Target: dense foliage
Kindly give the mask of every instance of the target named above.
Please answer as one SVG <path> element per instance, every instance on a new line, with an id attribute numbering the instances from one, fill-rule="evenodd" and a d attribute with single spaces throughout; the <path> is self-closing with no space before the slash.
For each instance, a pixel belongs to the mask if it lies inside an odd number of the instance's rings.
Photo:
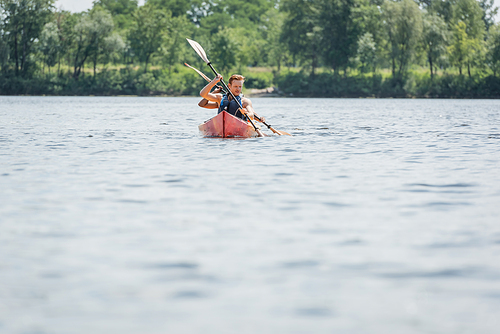
<path id="1" fill-rule="evenodd" d="M 92 94 L 105 95 L 128 94 L 148 95 L 153 94 L 184 95 L 196 94 L 203 85 L 203 80 L 181 64 L 187 62 L 201 69 L 207 68 L 185 41 L 186 36 L 200 42 L 218 69 L 224 74 L 238 71 L 247 76 L 247 87 L 264 88 L 275 84 L 283 94 L 297 96 L 365 96 L 500 97 L 500 27 L 494 20 L 497 11 L 492 0 L 238 0 L 148 0 L 140 7 L 137 0 L 96 0 L 90 10 L 78 14 L 55 9 L 53 0 L 0 0 L 0 94 Z"/>

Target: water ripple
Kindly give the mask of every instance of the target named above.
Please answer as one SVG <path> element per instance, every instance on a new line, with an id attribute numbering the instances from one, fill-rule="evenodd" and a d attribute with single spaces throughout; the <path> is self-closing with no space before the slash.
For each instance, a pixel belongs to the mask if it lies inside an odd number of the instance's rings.
<path id="1" fill-rule="evenodd" d="M 487 272 L 479 268 L 454 268 L 423 271 L 416 270 L 416 271 L 389 272 L 377 274 L 383 278 L 400 279 L 429 278 L 462 278 L 466 277 L 471 278 L 494 279 L 498 279 L 499 275 L 496 273 Z"/>
<path id="2" fill-rule="evenodd" d="M 472 187 L 476 186 L 476 184 L 468 183 L 464 183 L 444 184 L 435 184 L 417 183 L 414 183 L 410 184 L 406 184 L 409 186 L 423 187 L 438 188 L 459 188 Z"/>

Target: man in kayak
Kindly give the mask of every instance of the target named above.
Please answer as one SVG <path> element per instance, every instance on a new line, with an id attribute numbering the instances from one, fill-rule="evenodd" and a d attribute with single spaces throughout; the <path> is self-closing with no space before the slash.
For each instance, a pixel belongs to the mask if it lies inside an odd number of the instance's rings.
<path id="1" fill-rule="evenodd" d="M 233 115 L 242 119 L 245 119 L 245 115 L 253 119 L 256 117 L 265 122 L 264 118 L 257 115 L 252 106 L 250 99 L 240 96 L 245 78 L 243 76 L 235 74 L 231 76 L 228 83 L 228 87 L 239 102 L 233 100 L 231 95 L 224 95 L 215 91 L 211 93 L 211 90 L 218 82 L 222 80 L 222 76 L 219 74 L 200 91 L 200 96 L 208 101 L 205 107 L 214 107 L 213 102 L 217 103 L 219 113 L 224 110 Z M 201 100 L 199 105 L 203 103 L 205 101 Z M 241 103 L 243 111 L 239 106 Z"/>

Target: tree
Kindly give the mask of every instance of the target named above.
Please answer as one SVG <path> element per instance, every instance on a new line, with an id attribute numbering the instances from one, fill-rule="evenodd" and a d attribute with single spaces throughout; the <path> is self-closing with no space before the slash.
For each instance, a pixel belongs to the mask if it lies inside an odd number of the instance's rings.
<path id="1" fill-rule="evenodd" d="M 59 60 L 61 53 L 62 49 L 62 45 L 59 34 L 59 30 L 57 26 L 56 22 L 50 22 L 45 25 L 40 37 L 39 42 L 39 49 L 43 57 L 43 61 L 47 66 L 50 74 L 50 68 L 56 65 Z"/>
<path id="2" fill-rule="evenodd" d="M 451 55 L 459 69 L 460 74 L 462 74 L 462 66 L 467 66 L 469 78 L 471 75 L 471 68 L 478 65 L 483 49 L 485 29 L 484 22 L 482 18 L 483 12 L 476 0 L 457 0 L 453 7 L 453 21 L 455 22 L 452 26 L 454 41 L 451 50 Z M 458 54 L 453 54 L 454 51 Z"/>
<path id="3" fill-rule="evenodd" d="M 167 30 L 170 26 L 171 22 L 171 13 L 167 10 L 163 9 L 159 9 L 148 3 L 147 4 L 138 8 L 133 15 L 133 22 L 129 34 L 129 39 L 132 50 L 138 56 L 139 60 L 145 64 L 144 72 L 146 73 L 148 65 L 152 57 L 161 53 L 161 47 L 164 43 Z"/>
<path id="4" fill-rule="evenodd" d="M 163 63 L 168 66 L 170 72 L 172 67 L 172 66 L 178 63 L 182 63 L 181 60 L 186 52 L 187 43 L 186 42 L 185 37 L 191 35 L 192 26 L 185 16 L 179 16 L 171 18 L 171 22 L 169 25 L 170 28 L 166 31 L 161 49 L 162 59 Z"/>
<path id="5" fill-rule="evenodd" d="M 422 40 L 424 49 L 426 53 L 432 79 L 434 75 L 434 67 L 436 64 L 437 60 L 446 54 L 446 49 L 449 37 L 447 26 L 444 20 L 433 12 L 427 12 L 423 18 L 423 31 Z"/>
<path id="6" fill-rule="evenodd" d="M 2 11 L 0 11 L 0 67 L 1 71 L 6 71 L 10 52 L 7 38 L 8 36 L 4 28 L 4 20 Z"/>
<path id="7" fill-rule="evenodd" d="M 8 62 L 9 56 L 10 51 L 7 43 L 6 42 L 4 37 L 2 36 L 0 36 L 0 68 L 2 71 L 6 71 L 6 66 Z"/>
<path id="8" fill-rule="evenodd" d="M 373 68 L 374 66 L 376 54 L 376 46 L 375 42 L 371 33 L 367 32 L 359 38 L 358 42 L 357 55 L 358 59 L 361 64 L 361 71 L 364 72 L 368 69 Z"/>
<path id="9" fill-rule="evenodd" d="M 416 3 L 411 0 L 403 0 L 400 2 L 386 1 L 382 7 L 386 29 L 388 37 L 392 67 L 392 71 L 393 77 L 399 76 L 400 77 L 405 73 L 415 54 L 417 44 L 421 37 L 422 27 L 422 22 L 421 13 Z"/>
<path id="10" fill-rule="evenodd" d="M 199 5 L 193 5 L 190 14 L 197 23 L 199 19 L 199 25 L 202 31 L 208 36 L 215 34 L 220 30 L 226 27 L 233 28 L 242 28 L 248 30 L 256 30 L 261 23 L 262 16 L 271 8 L 273 8 L 275 1 L 263 0 L 211 0 L 213 1 L 202 2 L 201 8 Z"/>
<path id="11" fill-rule="evenodd" d="M 156 7 L 156 8 L 169 10 L 172 14 L 172 17 L 177 17 L 181 16 L 185 17 L 188 11 L 191 7 L 192 0 L 146 0 L 146 3 Z"/>
<path id="12" fill-rule="evenodd" d="M 80 19 L 82 15 L 80 14 L 73 14 L 67 11 L 57 11 L 54 16 L 54 23 L 55 21 L 59 30 L 61 45 L 61 56 L 58 61 L 58 74 L 60 74 L 60 66 L 63 59 L 70 67 L 74 65 L 73 58 L 73 54 L 76 42 L 74 34 L 74 28 Z"/>
<path id="13" fill-rule="evenodd" d="M 237 62 L 237 51 L 239 47 L 236 32 L 230 28 L 223 28 L 218 33 L 213 36 L 212 41 L 211 54 L 213 59 L 217 59 L 217 62 L 219 70 L 225 73 L 235 66 L 236 66 Z"/>
<path id="14" fill-rule="evenodd" d="M 4 26 L 4 37 L 7 36 L 7 42 L 11 53 L 10 57 L 15 63 L 15 76 L 21 75 L 27 76 L 29 72 L 31 55 L 33 46 L 39 37 L 45 24 L 49 21 L 52 14 L 54 0 L 0 0 L 0 10 L 3 14 Z"/>
<path id="15" fill-rule="evenodd" d="M 318 8 L 312 1 L 302 0 L 285 0 L 280 8 L 286 14 L 281 37 L 281 41 L 288 46 L 290 52 L 294 58 L 298 57 L 303 62 L 310 62 L 311 68 L 311 75 L 315 75 L 315 70 L 319 65 L 320 46 L 322 35 L 322 30 L 318 21 L 319 12 Z"/>
<path id="16" fill-rule="evenodd" d="M 500 70 L 500 26 L 498 24 L 490 26 L 489 35 L 487 47 L 487 63 L 490 68 L 493 72 L 495 77 Z"/>
<path id="17" fill-rule="evenodd" d="M 485 24 L 483 20 L 483 16 L 484 12 L 476 0 L 456 0 L 453 6 L 453 20 L 455 24 L 460 21 L 464 22 L 466 26 L 466 32 L 469 38 L 478 38 L 483 39 L 485 31 Z"/>
<path id="18" fill-rule="evenodd" d="M 448 25 L 452 22 L 454 13 L 453 12 L 453 7 L 456 1 L 457 0 L 442 0 L 438 1 L 428 1 L 428 5 L 424 7 L 427 12 L 435 14 L 443 19 Z"/>
<path id="19" fill-rule="evenodd" d="M 452 43 L 449 49 L 450 56 L 453 64 L 459 68 L 460 75 L 462 75 L 462 70 L 463 66 L 467 66 L 468 72 L 468 76 L 471 77 L 471 66 L 478 64 L 483 48 L 483 41 L 480 39 L 470 37 L 467 33 L 467 26 L 463 21 L 459 21 L 456 25 L 453 26 L 453 34 Z"/>
<path id="20" fill-rule="evenodd" d="M 272 66 L 276 65 L 278 73 L 280 72 L 282 63 L 288 58 L 289 54 L 286 46 L 280 38 L 281 31 L 282 31 L 285 18 L 284 13 L 279 11 L 275 8 L 271 8 L 263 15 L 261 29 L 263 38 L 266 42 L 264 46 L 268 64 Z"/>
<path id="21" fill-rule="evenodd" d="M 337 74 L 339 69 L 344 69 L 344 75 L 349 64 L 349 60 L 356 55 L 358 39 L 361 31 L 359 24 L 354 20 L 353 13 L 353 8 L 357 5 L 355 0 L 318 0 L 318 25 L 320 28 L 321 39 L 319 45 L 324 63 L 328 64 Z"/>
<path id="22" fill-rule="evenodd" d="M 468 45 L 468 37 L 466 31 L 466 26 L 464 22 L 460 21 L 452 27 L 452 42 L 449 49 L 450 58 L 452 62 L 459 70 L 459 74 L 462 75 L 462 68 L 466 62 Z"/>
<path id="23" fill-rule="evenodd" d="M 79 19 L 73 29 L 73 34 L 74 48 L 73 46 L 74 59 L 73 63 L 74 69 L 73 75 L 75 79 L 78 79 L 85 61 L 90 58 L 93 63 L 93 73 L 95 78 L 97 63 L 99 56 L 103 51 L 104 40 L 110 35 L 113 30 L 114 25 L 111 15 L 105 10 L 97 7 L 88 12 L 83 14 Z"/>
<path id="24" fill-rule="evenodd" d="M 137 9 L 138 5 L 138 0 L 98 0 L 94 1 L 94 7 L 99 6 L 108 11 L 112 15 L 115 26 L 119 30 L 123 30 L 129 28 L 132 21 L 132 13 Z"/>
<path id="25" fill-rule="evenodd" d="M 479 0 L 479 5 L 483 11 L 483 13 L 482 17 L 485 27 L 486 31 L 489 31 L 489 29 L 495 22 L 495 17 L 498 13 L 498 7 L 494 7 L 494 0 Z"/>

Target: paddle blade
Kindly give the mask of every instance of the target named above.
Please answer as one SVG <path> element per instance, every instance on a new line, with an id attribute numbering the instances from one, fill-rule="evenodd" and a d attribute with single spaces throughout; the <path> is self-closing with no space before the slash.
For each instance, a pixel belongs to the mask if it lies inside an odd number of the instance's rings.
<path id="1" fill-rule="evenodd" d="M 267 125 L 270 130 L 277 134 L 281 136 L 281 135 L 285 135 L 292 136 L 292 135 L 284 131 L 277 130 L 273 128 L 265 123 L 263 124 Z"/>
<path id="2" fill-rule="evenodd" d="M 186 66 L 194 70 L 207 81 L 210 82 L 211 80 L 202 72 L 186 63 L 184 63 L 185 65 Z"/>
<path id="3" fill-rule="evenodd" d="M 274 130 L 280 135 L 285 135 L 292 136 L 292 135 L 286 132 L 278 130 Z"/>
<path id="4" fill-rule="evenodd" d="M 208 64 L 210 63 L 203 48 L 202 48 L 200 44 L 193 40 L 192 40 L 186 38 L 188 42 L 191 46 L 202 59 Z"/>

